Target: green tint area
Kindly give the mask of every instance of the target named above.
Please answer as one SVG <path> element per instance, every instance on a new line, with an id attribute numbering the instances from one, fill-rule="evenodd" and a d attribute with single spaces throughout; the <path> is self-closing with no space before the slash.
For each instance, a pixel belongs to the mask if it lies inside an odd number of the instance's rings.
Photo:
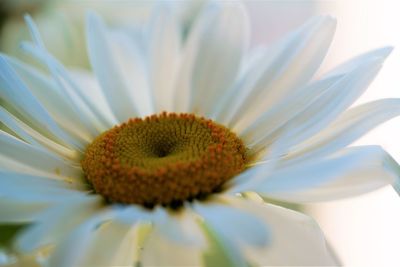
<path id="1" fill-rule="evenodd" d="M 271 198 L 261 196 L 262 199 L 267 203 L 283 207 L 289 209 L 301 212 L 303 211 L 303 206 L 299 204 L 295 203 L 292 203 L 280 201 L 273 199 L 269 199 Z"/>
<path id="2" fill-rule="evenodd" d="M 234 264 L 225 250 L 225 249 L 216 236 L 216 233 L 209 227 L 205 224 L 202 224 L 204 232 L 208 240 L 209 244 L 209 246 L 207 250 L 203 253 L 204 266 L 210 267 L 225 266 L 234 266 Z"/>
<path id="3" fill-rule="evenodd" d="M 252 265 L 247 262 L 243 263 L 246 259 L 243 259 L 241 254 L 239 250 L 235 248 L 235 244 L 230 241 L 223 242 L 221 236 L 208 225 L 205 223 L 200 223 L 200 227 L 201 226 L 208 241 L 209 246 L 203 255 L 203 262 L 205 267 L 213 267 L 228 266 L 230 267 L 243 266 L 243 264 L 247 267 L 252 267 Z"/>
<path id="4" fill-rule="evenodd" d="M 12 224 L 8 225 L 0 225 L 0 247 L 4 246 L 5 247 L 10 245 L 13 239 L 19 231 L 21 231 L 26 225 L 23 224 L 19 225 Z"/>

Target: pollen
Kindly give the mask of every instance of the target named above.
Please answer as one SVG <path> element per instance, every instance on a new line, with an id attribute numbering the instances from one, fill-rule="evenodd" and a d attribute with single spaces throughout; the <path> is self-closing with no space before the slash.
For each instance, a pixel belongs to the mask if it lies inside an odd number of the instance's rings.
<path id="1" fill-rule="evenodd" d="M 143 118 L 134 118 L 99 135 L 87 148 L 81 164 L 87 180 L 91 183 L 95 191 L 105 197 L 108 201 L 120 203 L 135 204 L 151 207 L 158 205 L 171 206 L 215 193 L 221 189 L 225 182 L 244 170 L 247 160 L 246 149 L 242 141 L 230 130 L 210 120 L 190 114 L 163 113 Z"/>

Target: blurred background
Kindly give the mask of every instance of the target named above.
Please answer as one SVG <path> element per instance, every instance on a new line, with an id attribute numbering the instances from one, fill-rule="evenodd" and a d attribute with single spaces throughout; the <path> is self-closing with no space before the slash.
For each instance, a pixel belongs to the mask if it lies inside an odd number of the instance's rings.
<path id="1" fill-rule="evenodd" d="M 371 49 L 388 45 L 394 46 L 395 50 L 386 62 L 380 74 L 357 104 L 375 99 L 387 97 L 400 97 L 400 15 L 400 0 L 342 0 L 322 1 L 248 0 L 244 2 L 248 9 L 252 23 L 252 45 L 268 44 L 301 24 L 309 18 L 318 14 L 328 14 L 339 19 L 334 41 L 320 71 L 321 74 L 343 61 Z M 88 68 L 88 62 L 85 50 L 84 29 L 84 13 L 86 9 L 93 9 L 102 14 L 111 25 L 136 31 L 146 22 L 154 5 L 154 1 L 130 0 L 0 0 L 0 50 L 26 60 L 17 47 L 20 41 L 29 39 L 22 17 L 23 13 L 30 13 L 38 25 L 48 48 L 54 54 L 65 64 L 71 67 Z M 400 266 L 400 257 L 398 257 L 398 243 L 400 239 L 400 199 L 392 188 L 388 187 L 360 197 L 332 202 L 307 205 L 304 210 L 316 219 L 326 235 L 327 239 L 345 266 Z M 400 118 L 396 118 L 374 130 L 356 144 L 380 144 L 400 163 Z M 176 7 L 176 12 L 184 24 L 188 27 L 203 1 L 188 0 L 186 1 L 171 1 Z"/>

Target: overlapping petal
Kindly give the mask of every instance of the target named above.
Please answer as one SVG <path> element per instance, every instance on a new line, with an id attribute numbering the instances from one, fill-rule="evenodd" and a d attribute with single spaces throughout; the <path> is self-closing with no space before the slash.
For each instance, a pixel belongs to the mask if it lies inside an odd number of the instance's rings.
<path id="1" fill-rule="evenodd" d="M 216 118 L 220 122 L 231 127 L 241 125 L 240 127 L 244 128 L 258 117 L 269 107 L 277 103 L 287 94 L 291 94 L 308 82 L 318 68 L 322 61 L 332 40 L 336 25 L 336 21 L 330 17 L 316 17 L 307 22 L 298 30 L 291 33 L 285 38 L 272 45 L 266 52 L 264 60 L 256 61 L 260 64 L 248 69 L 249 73 L 236 85 L 226 97 L 223 108 Z M 249 105 L 253 108 L 248 109 Z"/>
<path id="2" fill-rule="evenodd" d="M 223 94 L 227 90 L 232 86 L 239 71 L 242 58 L 247 46 L 249 28 L 247 15 L 244 11 L 242 6 L 236 2 L 214 2 L 206 7 L 203 13 L 196 22 L 191 31 L 184 49 L 175 98 L 177 102 L 176 107 L 177 111 L 192 112 L 197 114 L 209 116 L 211 111 L 216 105 Z"/>
<path id="3" fill-rule="evenodd" d="M 264 181 L 254 187 L 254 190 L 264 196 L 290 202 L 311 202 L 331 200 L 354 196 L 372 191 L 389 184 L 397 184 L 400 176 L 400 168 L 396 161 L 386 152 L 378 146 L 359 146 L 344 149 L 328 157 L 301 164 L 297 164 L 278 170 L 266 177 Z"/>
<path id="4" fill-rule="evenodd" d="M 210 2 L 184 38 L 181 26 L 167 3 L 161 4 L 153 16 L 148 33 L 138 38 L 124 32 L 107 29 L 99 15 L 88 13 L 86 33 L 91 63 L 95 75 L 67 70 L 48 53 L 32 20 L 26 17 L 34 43 L 22 43 L 22 49 L 42 63 L 50 75 L 9 57 L 0 54 L 0 97 L 8 104 L 0 109 L 0 119 L 14 135 L 0 131 L 0 223 L 34 223 L 20 233 L 14 243 L 15 249 L 28 253 L 47 246 L 52 246 L 48 265 L 60 267 L 136 265 L 151 266 L 186 266 L 335 265 L 320 229 L 313 220 L 304 215 L 265 203 L 254 191 L 266 199 L 294 202 L 323 201 L 358 195 L 389 184 L 399 184 L 400 167 L 382 148 L 375 146 L 345 148 L 378 124 L 400 114 L 400 103 L 398 99 L 379 100 L 347 110 L 364 91 L 378 71 L 392 48 L 383 48 L 367 53 L 347 62 L 315 81 L 309 82 L 325 56 L 335 31 L 336 21 L 329 17 L 317 17 L 269 48 L 261 49 L 246 60 L 249 30 L 248 19 L 241 3 Z M 226 190 L 202 200 L 187 201 L 180 209 L 170 209 L 159 206 L 149 209 L 136 205 L 106 204 L 99 195 L 90 195 L 79 164 L 84 149 L 98 134 L 132 117 L 149 115 L 163 110 L 178 112 L 184 111 L 211 118 L 234 130 L 243 140 L 254 160 L 247 164 L 248 169 L 224 185 Z"/>

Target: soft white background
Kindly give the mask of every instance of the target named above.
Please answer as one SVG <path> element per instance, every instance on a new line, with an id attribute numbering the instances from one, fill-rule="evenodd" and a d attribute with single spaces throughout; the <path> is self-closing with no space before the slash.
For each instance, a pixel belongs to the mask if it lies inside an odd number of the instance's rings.
<path id="1" fill-rule="evenodd" d="M 386 62 L 380 74 L 362 97 L 358 103 L 386 97 L 400 97 L 400 1 L 392 0 L 346 0 L 324 1 L 271 1 L 252 0 L 246 1 L 253 24 L 253 43 L 269 43 L 313 15 L 320 14 L 330 14 L 338 19 L 337 31 L 329 53 L 321 69 L 325 71 L 344 60 L 370 49 L 386 45 L 394 46 L 396 48 Z M 345 266 L 400 266 L 399 248 L 400 236 L 400 199 L 392 188 L 388 187 L 378 191 L 358 197 L 339 201 L 310 205 L 307 211 L 317 220 Z M 400 118 L 396 118 L 379 127 L 360 140 L 356 144 L 380 144 L 400 163 Z"/>

